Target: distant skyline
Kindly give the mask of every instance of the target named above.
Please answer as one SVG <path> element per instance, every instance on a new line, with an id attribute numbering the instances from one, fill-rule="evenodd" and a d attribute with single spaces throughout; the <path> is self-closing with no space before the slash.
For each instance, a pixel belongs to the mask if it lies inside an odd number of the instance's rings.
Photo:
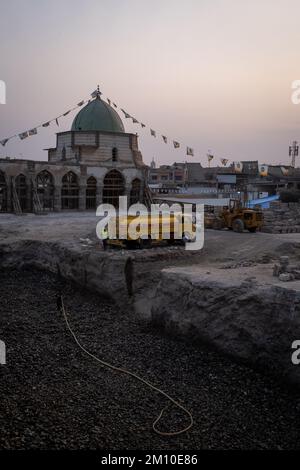
<path id="1" fill-rule="evenodd" d="M 220 158 L 235 160 L 257 160 L 261 163 L 289 164 L 288 147 L 294 139 L 300 141 L 300 106 L 291 102 L 291 83 L 300 78 L 300 2 L 296 0 L 250 0 L 242 2 L 235 0 L 129 0 L 12 0 L 1 4 L 0 31 L 0 80 L 5 81 L 7 89 L 7 104 L 0 104 L 0 140 L 13 134 L 19 133 L 55 117 L 88 96 L 99 83 L 104 99 L 109 98 L 148 126 L 144 130 L 128 121 L 118 109 L 127 132 L 138 132 L 140 149 L 147 164 L 154 158 L 158 165 L 185 161 L 207 163 L 206 154 L 209 148 L 215 156 L 212 165 L 220 164 Z M 48 155 L 43 149 L 55 146 L 55 132 L 69 131 L 75 112 L 56 123 L 23 141 L 16 137 L 4 147 L 0 146 L 0 156 L 46 160 Z M 186 145 L 195 149 L 195 157 L 185 157 Z M 174 138 L 183 145 L 176 151 L 171 142 Z M 156 139 L 150 136 L 149 126 L 158 132 Z M 171 141 L 166 145 L 159 134 L 167 135 Z M 300 167 L 300 156 L 296 164 Z"/>

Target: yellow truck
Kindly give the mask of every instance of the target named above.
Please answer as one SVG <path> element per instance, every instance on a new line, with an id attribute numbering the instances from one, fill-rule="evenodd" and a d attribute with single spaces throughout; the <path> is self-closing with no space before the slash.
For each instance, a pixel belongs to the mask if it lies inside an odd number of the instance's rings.
<path id="1" fill-rule="evenodd" d="M 151 215 L 132 215 L 112 217 L 109 221 L 109 225 L 115 228 L 115 232 L 113 237 L 110 236 L 111 230 L 107 229 L 109 234 L 107 241 L 107 245 L 117 246 L 121 246 L 129 248 L 142 248 L 164 243 L 173 244 L 177 242 L 182 244 L 194 241 L 195 237 L 196 227 L 193 223 L 190 217 L 180 214 L 165 215 L 163 214 Z M 186 222 L 184 225 L 184 219 Z"/>
<path id="2" fill-rule="evenodd" d="M 242 232 L 247 229 L 250 232 L 256 232 L 256 230 L 260 230 L 263 225 L 263 212 L 259 209 L 250 209 L 242 206 L 240 200 L 231 199 L 228 207 L 224 207 L 218 215 L 209 213 L 204 215 L 205 227 L 208 228 L 218 229 L 227 228 L 236 232 Z"/>

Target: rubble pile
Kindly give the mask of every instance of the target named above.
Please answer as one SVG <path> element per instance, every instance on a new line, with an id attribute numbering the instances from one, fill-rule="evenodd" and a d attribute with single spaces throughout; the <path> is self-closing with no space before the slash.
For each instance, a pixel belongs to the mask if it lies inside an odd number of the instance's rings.
<path id="1" fill-rule="evenodd" d="M 278 277 L 280 281 L 286 282 L 296 280 L 300 280 L 300 264 L 291 265 L 289 262 L 289 257 L 287 256 L 281 256 L 279 259 L 279 264 L 275 264 L 273 268 L 273 276 Z"/>
<path id="2" fill-rule="evenodd" d="M 269 209 L 264 210 L 264 224 L 262 228 L 262 232 L 273 233 L 300 233 L 300 203 L 284 203 L 279 201 L 275 201 L 270 204 Z"/>

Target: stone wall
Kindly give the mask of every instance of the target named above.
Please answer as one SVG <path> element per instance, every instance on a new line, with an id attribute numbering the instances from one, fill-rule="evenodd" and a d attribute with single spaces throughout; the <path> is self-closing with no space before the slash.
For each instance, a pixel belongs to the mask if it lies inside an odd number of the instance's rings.
<path id="1" fill-rule="evenodd" d="M 269 209 L 264 210 L 264 225 L 262 229 L 263 232 L 272 233 L 295 233 L 300 232 L 300 203 L 283 203 L 279 201 L 274 201 L 276 202 L 271 203 Z"/>
<path id="2" fill-rule="evenodd" d="M 300 367 L 293 364 L 291 360 L 292 352 L 291 346 L 294 340 L 300 340 L 300 289 L 295 288 L 295 281 L 292 288 L 271 285 L 271 280 L 264 283 L 242 278 L 240 271 L 235 279 L 229 279 L 229 274 L 216 276 L 211 272 L 207 274 L 203 268 L 201 273 L 196 274 L 175 268 L 163 270 L 161 280 L 153 297 L 152 314 L 152 320 L 153 324 L 171 334 L 184 337 L 189 341 L 201 341 L 211 345 L 224 353 L 280 378 L 285 381 L 295 383 L 300 387 Z M 270 265 L 270 277 L 272 269 Z"/>

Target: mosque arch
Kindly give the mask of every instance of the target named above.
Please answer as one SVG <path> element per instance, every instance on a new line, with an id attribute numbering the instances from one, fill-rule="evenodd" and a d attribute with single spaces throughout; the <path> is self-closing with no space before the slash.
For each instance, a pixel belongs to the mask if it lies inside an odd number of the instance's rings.
<path id="1" fill-rule="evenodd" d="M 62 209 L 67 210 L 73 210 L 79 208 L 79 190 L 78 177 L 74 172 L 70 171 L 64 175 L 62 179 L 61 201 L 61 205 Z"/>
<path id="2" fill-rule="evenodd" d="M 37 191 L 41 205 L 44 210 L 53 210 L 54 206 L 54 179 L 51 173 L 46 170 L 42 170 L 36 177 L 36 183 Z"/>
<path id="3" fill-rule="evenodd" d="M 19 174 L 19 175 L 15 177 L 15 187 L 19 202 L 21 210 L 26 212 L 27 206 L 27 199 L 28 189 L 26 176 L 23 174 Z"/>
<path id="4" fill-rule="evenodd" d="M 6 212 L 7 210 L 7 185 L 6 181 L 5 174 L 4 172 L 0 170 L 0 212 Z"/>
<path id="5" fill-rule="evenodd" d="M 103 203 L 107 203 L 111 204 L 115 207 L 119 207 L 119 196 L 124 195 L 125 189 L 125 185 L 123 175 L 118 170 L 114 169 L 108 172 L 105 176 L 103 182 Z"/>

